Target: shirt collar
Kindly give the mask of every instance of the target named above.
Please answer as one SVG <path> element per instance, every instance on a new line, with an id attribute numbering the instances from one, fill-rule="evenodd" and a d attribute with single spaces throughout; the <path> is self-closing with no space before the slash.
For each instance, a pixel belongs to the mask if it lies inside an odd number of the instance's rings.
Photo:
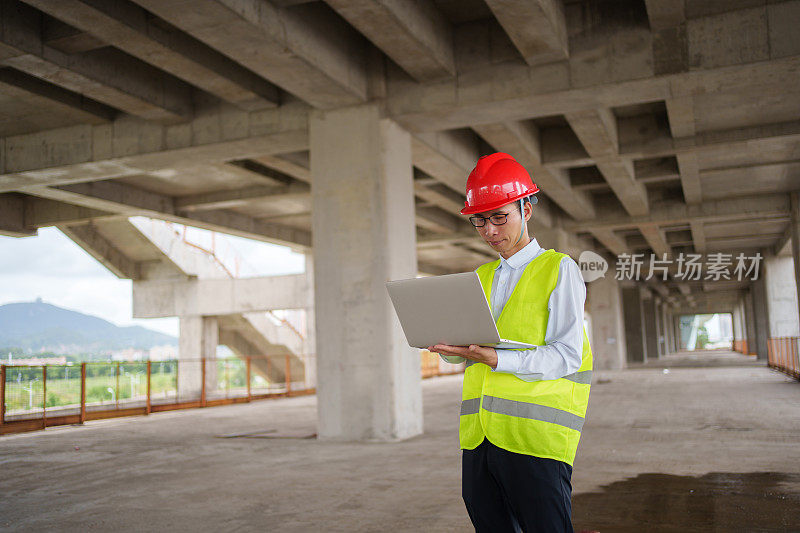
<path id="1" fill-rule="evenodd" d="M 535 258 L 542 249 L 534 237 L 532 238 L 530 243 L 528 244 L 512 256 L 507 260 L 500 255 L 500 262 L 497 268 L 505 266 L 511 267 L 513 269 L 517 269 L 525 267 L 529 262 Z"/>

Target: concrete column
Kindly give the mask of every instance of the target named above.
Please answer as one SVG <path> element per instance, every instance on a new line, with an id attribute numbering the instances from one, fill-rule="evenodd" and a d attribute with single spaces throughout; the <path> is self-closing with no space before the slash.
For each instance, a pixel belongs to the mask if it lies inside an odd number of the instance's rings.
<path id="1" fill-rule="evenodd" d="M 680 324 L 680 313 L 675 313 L 672 318 L 672 326 L 674 338 L 675 351 L 677 352 L 685 348 L 684 341 L 682 335 Z"/>
<path id="2" fill-rule="evenodd" d="M 669 352 L 667 335 L 668 325 L 667 320 L 668 310 L 667 303 L 662 301 L 657 308 L 658 312 L 657 321 L 658 319 L 659 341 L 659 356 L 664 356 Z"/>
<path id="3" fill-rule="evenodd" d="M 644 322 L 640 288 L 634 286 L 622 288 L 622 298 L 626 345 L 627 362 L 642 363 L 646 361 L 646 356 Z"/>
<path id="4" fill-rule="evenodd" d="M 755 330 L 755 343 L 753 351 L 757 354 L 758 359 L 766 361 L 768 358 L 768 340 L 771 336 L 769 328 L 769 308 L 765 277 L 766 272 L 763 272 L 758 279 L 754 281 L 751 287 L 753 306 L 753 311 Z"/>
<path id="5" fill-rule="evenodd" d="M 661 357 L 663 354 L 662 342 L 663 336 L 662 326 L 663 324 L 661 310 L 662 312 L 660 297 L 654 295 L 653 299 L 654 303 L 654 314 L 655 336 L 655 350 L 654 357 Z"/>
<path id="6" fill-rule="evenodd" d="M 674 340 L 674 336 L 673 319 L 672 308 L 669 304 L 665 304 L 664 313 L 664 320 L 663 325 L 665 334 L 666 346 L 666 353 L 671 353 L 676 351 Z"/>
<path id="7" fill-rule="evenodd" d="M 206 394 L 216 389 L 216 351 L 219 341 L 219 331 L 217 318 L 204 316 L 182 316 L 179 320 L 179 351 L 178 374 L 178 394 L 180 399 L 199 398 L 201 394 L 202 371 L 200 359 L 206 358 Z"/>
<path id="8" fill-rule="evenodd" d="M 748 290 L 743 299 L 743 307 L 744 331 L 748 346 L 748 354 L 756 354 L 756 330 L 753 303 L 752 290 Z"/>
<path id="9" fill-rule="evenodd" d="M 593 354 L 593 365 L 596 370 L 613 370 L 625 368 L 626 364 L 625 330 L 622 309 L 622 299 L 619 283 L 612 274 L 587 283 L 587 301 L 588 313 L 591 318 L 591 334 L 590 341 Z"/>
<path id="10" fill-rule="evenodd" d="M 644 333 L 645 359 L 658 359 L 658 337 L 656 313 L 656 306 L 654 297 L 648 289 L 642 289 L 642 303 L 644 327 Z"/>
<path id="11" fill-rule="evenodd" d="M 800 193 L 794 191 L 791 195 L 791 231 L 792 253 L 794 272 L 795 290 L 798 306 L 798 314 L 800 314 Z"/>
<path id="12" fill-rule="evenodd" d="M 764 270 L 763 275 L 766 288 L 766 294 L 770 337 L 795 337 L 800 336 L 800 320 L 798 313 L 797 291 L 796 287 L 794 262 L 792 256 L 774 256 L 766 258 L 764 262 Z"/>
<path id="13" fill-rule="evenodd" d="M 315 111 L 310 118 L 310 128 L 317 362 L 318 435 L 323 439 L 385 441 L 411 437 L 422 433 L 423 425 L 419 351 L 408 346 L 385 289 L 385 281 L 413 277 L 417 274 L 414 199 L 410 135 L 390 120 L 381 118 L 379 108 L 373 104 L 330 111 Z"/>
<path id="14" fill-rule="evenodd" d="M 304 353 L 302 358 L 305 364 L 305 383 L 307 387 L 316 387 L 317 383 L 316 346 L 316 336 L 315 317 L 314 294 L 313 290 L 308 292 L 308 298 L 307 305 L 305 309 L 306 336 Z M 314 279 L 313 256 L 310 254 L 305 254 L 305 273 L 308 278 L 309 286 L 314 287 Z"/>
<path id="15" fill-rule="evenodd" d="M 745 333 L 743 325 L 743 303 L 741 298 L 732 311 L 732 325 L 733 331 L 734 347 L 745 339 Z"/>

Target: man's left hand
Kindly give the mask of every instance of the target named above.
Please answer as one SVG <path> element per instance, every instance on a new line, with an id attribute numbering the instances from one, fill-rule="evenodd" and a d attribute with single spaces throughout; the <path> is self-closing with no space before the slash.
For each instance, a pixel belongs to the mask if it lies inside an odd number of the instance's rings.
<path id="1" fill-rule="evenodd" d="M 447 356 L 459 356 L 476 362 L 483 363 L 495 370 L 497 363 L 497 354 L 494 348 L 479 346 L 480 345 L 460 346 L 456 346 L 437 344 L 438 345 L 427 347 L 429 351 L 438 353 Z"/>

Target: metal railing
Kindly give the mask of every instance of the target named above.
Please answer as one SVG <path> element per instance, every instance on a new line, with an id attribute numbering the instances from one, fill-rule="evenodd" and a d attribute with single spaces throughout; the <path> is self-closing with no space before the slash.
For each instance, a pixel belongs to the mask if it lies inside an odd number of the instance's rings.
<path id="1" fill-rule="evenodd" d="M 281 356 L 213 359 L 187 359 L 155 361 L 86 362 L 75 364 L 31 366 L 15 365 L 0 365 L 0 434 L 41 429 L 51 426 L 83 423 L 88 420 L 135 415 L 146 415 L 152 412 L 246 402 L 258 399 L 310 394 L 315 392 L 302 371 L 303 364 L 314 365 L 313 356 Z"/>
<path id="2" fill-rule="evenodd" d="M 800 341 L 800 337 L 781 337 L 777 338 L 770 338 L 768 341 L 768 363 L 771 368 L 777 369 L 795 378 L 800 379 L 800 360 L 798 348 Z"/>
<path id="3" fill-rule="evenodd" d="M 240 358 L 186 359 L 155 361 L 130 361 L 70 363 L 62 365 L 0 365 L 0 434 L 36 430 L 58 425 L 81 424 L 87 421 L 124 416 L 147 415 L 154 412 L 248 402 L 258 399 L 314 394 L 317 389 L 302 369 L 316 366 L 315 355 L 298 356 L 281 355 Z M 421 355 L 421 374 L 423 378 L 462 373 L 465 365 L 453 365 L 442 361 L 438 355 L 422 350 Z"/>

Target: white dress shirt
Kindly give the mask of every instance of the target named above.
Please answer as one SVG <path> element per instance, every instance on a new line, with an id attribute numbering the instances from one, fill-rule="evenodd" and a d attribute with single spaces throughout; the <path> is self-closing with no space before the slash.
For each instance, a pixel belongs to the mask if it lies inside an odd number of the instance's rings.
<path id="1" fill-rule="evenodd" d="M 495 372 L 511 373 L 526 381 L 557 379 L 578 371 L 582 361 L 584 323 L 583 319 L 586 290 L 578 265 L 569 257 L 564 257 L 560 263 L 557 283 L 550 296 L 548 303 L 549 315 L 545 335 L 545 344 L 528 350 L 516 350 L 496 349 L 498 360 Z M 490 304 L 495 321 L 499 316 L 528 264 L 545 251 L 533 238 L 530 243 L 506 260 L 502 257 L 494 275 Z M 441 356 L 448 363 L 463 363 L 465 358 L 454 356 Z"/>

